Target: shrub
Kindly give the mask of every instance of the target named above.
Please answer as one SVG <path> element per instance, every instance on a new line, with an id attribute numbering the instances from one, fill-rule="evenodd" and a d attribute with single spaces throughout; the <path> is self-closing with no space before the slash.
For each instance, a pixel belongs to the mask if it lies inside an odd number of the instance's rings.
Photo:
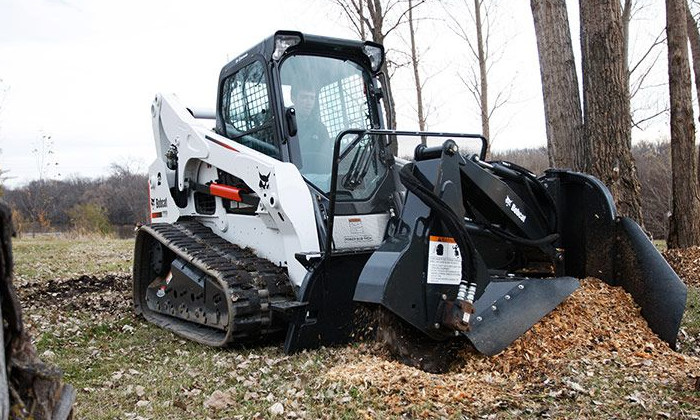
<path id="1" fill-rule="evenodd" d="M 94 203 L 89 202 L 76 205 L 69 209 L 68 214 L 72 228 L 76 232 L 80 234 L 96 233 L 104 235 L 111 234 L 114 230 L 108 218 L 106 209 Z"/>

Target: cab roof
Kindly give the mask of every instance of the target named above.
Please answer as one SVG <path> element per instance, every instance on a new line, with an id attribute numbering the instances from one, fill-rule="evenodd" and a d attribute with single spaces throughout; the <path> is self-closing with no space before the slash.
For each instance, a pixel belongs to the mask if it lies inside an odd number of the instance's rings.
<path id="1" fill-rule="evenodd" d="M 262 56 L 266 62 L 279 62 L 287 55 L 297 52 L 302 52 L 314 55 L 344 58 L 350 59 L 363 65 L 375 73 L 380 70 L 384 57 L 384 49 L 382 45 L 369 41 L 363 41 L 337 38 L 308 34 L 296 31 L 280 30 L 232 60 L 222 69 L 222 73 L 228 73 L 241 62 L 252 56 Z M 368 47 L 379 50 L 382 58 L 378 64 L 372 62 L 366 51 Z M 290 44 L 285 48 L 281 47 L 283 39 Z M 275 48 L 282 51 L 276 54 Z"/>

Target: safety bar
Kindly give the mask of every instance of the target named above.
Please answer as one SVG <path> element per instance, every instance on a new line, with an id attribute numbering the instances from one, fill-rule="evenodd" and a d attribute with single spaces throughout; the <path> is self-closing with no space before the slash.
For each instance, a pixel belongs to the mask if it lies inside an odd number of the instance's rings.
<path id="1" fill-rule="evenodd" d="M 480 159 L 485 160 L 488 143 L 486 138 L 479 134 L 456 133 L 434 132 L 406 131 L 371 129 L 350 129 L 341 132 L 336 137 L 334 141 L 330 191 L 328 194 L 329 202 L 328 217 L 326 231 L 327 237 L 325 249 L 325 253 L 326 257 L 330 256 L 332 247 L 334 219 L 336 203 L 338 170 L 339 162 L 354 148 L 365 135 L 381 135 L 399 137 L 397 136 L 414 137 L 433 137 L 456 138 L 465 138 L 480 139 L 482 144 L 480 154 Z M 349 135 L 355 135 L 357 136 L 346 148 L 343 154 L 340 154 L 341 140 Z"/>

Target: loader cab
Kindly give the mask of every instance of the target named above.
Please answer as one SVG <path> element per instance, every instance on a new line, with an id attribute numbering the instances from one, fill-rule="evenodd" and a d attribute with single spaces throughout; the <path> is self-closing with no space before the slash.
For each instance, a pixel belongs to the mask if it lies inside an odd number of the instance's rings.
<path id="1" fill-rule="evenodd" d="M 221 71 L 217 118 L 217 132 L 274 158 L 295 164 L 312 190 L 324 197 L 331 191 L 331 181 L 334 145 L 336 140 L 340 142 L 337 190 L 339 202 L 353 203 L 344 211 L 342 203 L 339 212 L 349 214 L 383 211 L 373 197 L 380 195 L 380 191 L 389 188 L 388 167 L 391 163 L 391 155 L 386 148 L 386 139 L 369 136 L 360 139 L 356 134 L 343 134 L 346 130 L 355 129 L 361 130 L 381 128 L 383 124 L 380 109 L 381 90 L 376 79 L 384 59 L 382 46 L 370 42 L 352 41 L 309 35 L 288 31 L 280 31 L 234 60 Z"/>

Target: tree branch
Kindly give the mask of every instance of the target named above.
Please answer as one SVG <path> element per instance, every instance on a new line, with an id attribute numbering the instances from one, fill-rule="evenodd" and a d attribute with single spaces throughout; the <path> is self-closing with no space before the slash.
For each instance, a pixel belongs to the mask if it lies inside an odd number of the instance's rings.
<path id="1" fill-rule="evenodd" d="M 669 110 L 668 106 L 652 115 L 635 122 L 635 121 L 632 122 L 632 126 L 637 128 L 643 131 L 644 129 L 640 127 L 640 124 L 655 118 L 664 113 L 668 111 Z"/>
<path id="2" fill-rule="evenodd" d="M 666 40 L 665 31 L 665 27 L 658 36 L 657 36 L 652 44 L 643 55 L 632 68 L 629 72 L 630 77 L 642 62 L 646 59 L 653 50 L 655 48 L 660 45 L 665 44 Z"/>

